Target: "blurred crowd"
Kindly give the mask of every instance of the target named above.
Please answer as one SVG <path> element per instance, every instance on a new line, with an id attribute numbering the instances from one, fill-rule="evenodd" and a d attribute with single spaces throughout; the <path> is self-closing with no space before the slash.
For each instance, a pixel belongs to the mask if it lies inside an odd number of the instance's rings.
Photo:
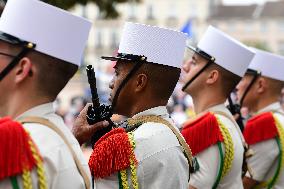
<path id="1" fill-rule="evenodd" d="M 182 92 L 180 88 L 181 88 L 182 84 L 180 82 L 170 99 L 169 98 L 168 106 L 168 110 L 171 116 L 176 123 L 181 128 L 184 122 L 190 118 L 194 116 L 193 104 L 192 101 L 191 97 Z M 88 89 L 86 89 L 86 92 L 84 96 L 77 96 L 73 97 L 70 101 L 69 108 L 65 109 L 62 109 L 61 105 L 61 101 L 62 100 L 58 99 L 54 102 L 54 106 L 55 108 L 57 113 L 63 117 L 67 126 L 71 129 L 73 125 L 75 119 L 88 102 L 91 102 L 91 97 L 90 93 Z M 104 91 L 99 91 L 99 96 L 101 103 L 109 103 L 107 100 L 109 94 Z M 113 119 L 114 119 L 119 122 L 126 118 L 122 118 L 124 117 L 118 115 L 114 115 Z"/>
<path id="2" fill-rule="evenodd" d="M 180 82 L 177 85 L 171 97 L 168 102 L 167 108 L 172 118 L 175 122 L 177 126 L 181 129 L 184 123 L 195 115 L 194 110 L 192 99 L 190 96 L 185 94 L 181 89 L 184 82 L 181 76 Z M 67 126 L 71 129 L 73 125 L 75 119 L 88 102 L 91 102 L 91 93 L 89 88 L 85 88 L 83 96 L 77 96 L 73 97 L 70 101 L 69 107 L 64 109 L 62 108 L 60 99 L 57 99 L 54 104 L 55 110 L 56 108 L 57 113 L 63 117 Z M 96 71 L 98 93 L 101 103 L 109 104 L 110 102 L 108 100 L 110 91 L 108 87 L 110 81 L 111 81 L 113 74 L 112 63 L 103 70 Z M 241 111 L 242 115 L 244 119 L 248 119 L 250 115 L 249 116 L 247 108 L 243 107 Z M 125 119 L 125 117 L 117 115 L 114 115 L 112 119 L 117 122 L 121 121 Z M 284 88 L 282 91 L 282 97 L 280 100 L 284 109 Z M 233 101 L 236 101 L 235 95 L 232 94 Z"/>

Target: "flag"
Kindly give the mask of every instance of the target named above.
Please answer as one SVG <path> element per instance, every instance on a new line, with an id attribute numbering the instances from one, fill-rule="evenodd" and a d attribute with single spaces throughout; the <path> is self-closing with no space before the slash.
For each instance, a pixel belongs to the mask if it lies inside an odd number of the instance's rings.
<path id="1" fill-rule="evenodd" d="M 189 36 L 187 37 L 192 37 L 193 33 L 192 32 L 192 27 L 191 20 L 188 20 L 181 29 L 181 32 L 185 33 Z"/>

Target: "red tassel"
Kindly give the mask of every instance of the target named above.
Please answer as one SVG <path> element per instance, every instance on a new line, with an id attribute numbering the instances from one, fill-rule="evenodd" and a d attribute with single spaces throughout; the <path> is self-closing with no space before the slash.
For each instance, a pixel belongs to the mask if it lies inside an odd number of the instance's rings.
<path id="1" fill-rule="evenodd" d="M 89 166 L 93 175 L 97 178 L 103 178 L 121 170 L 127 169 L 130 165 L 130 158 L 133 157 L 136 164 L 138 163 L 136 159 L 131 145 L 127 134 L 123 128 L 117 128 L 104 135 L 100 140 L 98 140 L 94 146 L 94 149 L 89 160 Z"/>
<path id="2" fill-rule="evenodd" d="M 223 141 L 223 137 L 220 131 L 217 119 L 216 118 L 213 114 L 209 112 L 191 122 L 186 123 L 186 124 L 181 132 L 189 146 L 190 146 L 192 153 L 194 156 L 199 153 L 206 149 L 212 145 L 216 144 L 219 140 L 221 142 Z"/>
<path id="3" fill-rule="evenodd" d="M 265 112 L 250 119 L 247 123 L 244 130 L 244 137 L 246 141 L 249 145 L 255 144 L 259 142 L 273 138 L 279 135 L 278 134 L 278 133 L 275 121 L 272 113 L 270 112 Z"/>
<path id="4" fill-rule="evenodd" d="M 24 169 L 28 169 L 30 171 L 36 164 L 31 151 L 28 141 L 32 139 L 24 129 L 20 123 L 13 121 L 9 118 L 2 118 L 0 121 L 0 176 L 0 180 L 8 177 L 17 175 L 22 174 Z"/>

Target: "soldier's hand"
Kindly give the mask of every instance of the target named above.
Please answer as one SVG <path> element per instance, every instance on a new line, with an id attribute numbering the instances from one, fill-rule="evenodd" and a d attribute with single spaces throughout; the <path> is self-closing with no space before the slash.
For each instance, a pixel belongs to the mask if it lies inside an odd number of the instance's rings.
<path id="1" fill-rule="evenodd" d="M 238 120 L 240 116 L 241 115 L 237 113 L 233 115 L 234 119 L 237 120 Z"/>
<path id="2" fill-rule="evenodd" d="M 106 121 L 102 121 L 97 123 L 93 125 L 89 125 L 86 119 L 86 116 L 88 108 L 91 105 L 89 104 L 88 103 L 80 113 L 76 119 L 74 125 L 72 129 L 72 132 L 75 137 L 78 141 L 80 145 L 84 144 L 86 142 L 99 130 L 104 128 L 108 126 L 110 124 Z"/>

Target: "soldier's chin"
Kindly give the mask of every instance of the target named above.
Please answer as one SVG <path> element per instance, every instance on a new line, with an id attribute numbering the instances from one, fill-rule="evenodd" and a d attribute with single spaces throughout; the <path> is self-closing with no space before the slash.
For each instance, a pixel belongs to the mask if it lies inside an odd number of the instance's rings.
<path id="1" fill-rule="evenodd" d="M 108 101 L 111 105 L 113 100 L 112 98 L 111 95 L 108 99 Z"/>
<path id="2" fill-rule="evenodd" d="M 237 93 L 236 97 L 236 101 L 239 102 L 241 98 L 241 95 Z"/>

